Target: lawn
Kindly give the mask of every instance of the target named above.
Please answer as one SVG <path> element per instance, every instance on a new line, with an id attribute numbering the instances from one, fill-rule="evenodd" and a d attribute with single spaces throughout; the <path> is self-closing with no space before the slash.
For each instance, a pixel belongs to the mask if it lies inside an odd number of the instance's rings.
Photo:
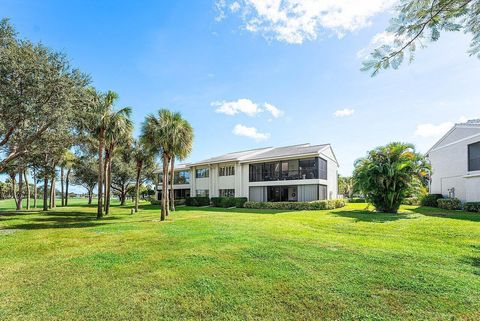
<path id="1" fill-rule="evenodd" d="M 398 215 L 373 213 L 365 210 L 365 204 L 349 204 L 346 208 L 329 211 L 289 212 L 182 207 L 164 222 L 158 222 L 159 208 L 143 204 L 140 213 L 130 216 L 130 207 L 114 206 L 111 215 L 100 221 L 94 220 L 95 208 L 75 199 L 69 208 L 58 208 L 47 213 L 4 211 L 13 204 L 0 202 L 0 282 L 0 320 L 170 320 L 265 320 L 480 320 L 480 215 L 429 208 L 405 207 Z"/>

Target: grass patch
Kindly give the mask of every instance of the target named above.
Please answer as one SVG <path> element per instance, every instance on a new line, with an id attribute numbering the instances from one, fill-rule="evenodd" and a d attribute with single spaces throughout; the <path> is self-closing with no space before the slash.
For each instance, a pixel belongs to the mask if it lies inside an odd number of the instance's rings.
<path id="1" fill-rule="evenodd" d="M 255 319 L 286 320 L 480 320 L 480 214 L 404 205 L 399 214 L 374 213 L 366 209 L 366 204 L 349 204 L 344 208 L 328 211 L 293 211 L 181 207 L 163 223 L 158 222 L 160 212 L 158 207 L 143 203 L 138 214 L 130 215 L 131 203 L 121 208 L 116 202 L 109 216 L 99 221 L 95 219 L 96 206 L 87 206 L 84 200 L 72 201 L 71 206 L 50 211 L 12 212 L 12 201 L 0 201 L 0 244 L 0 320 L 114 320 L 131 319 L 154 320 L 251 320 Z"/>

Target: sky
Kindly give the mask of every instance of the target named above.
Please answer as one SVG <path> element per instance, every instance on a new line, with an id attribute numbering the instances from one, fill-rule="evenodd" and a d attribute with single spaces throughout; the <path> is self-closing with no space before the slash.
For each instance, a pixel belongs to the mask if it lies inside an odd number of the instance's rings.
<path id="1" fill-rule="evenodd" d="M 339 173 L 350 176 L 355 160 L 365 155 L 368 150 L 395 141 L 414 143 L 419 151 L 426 152 L 454 123 L 480 117 L 480 92 L 479 88 L 480 60 L 467 54 L 470 36 L 459 33 L 442 34 L 439 41 L 417 51 L 416 58 L 412 63 L 402 65 L 399 70 L 387 70 L 372 78 L 368 73 L 360 71 L 362 61 L 375 43 L 389 37 L 384 32 L 393 13 L 391 0 L 239 0 L 110 1 L 78 0 L 64 1 L 42 0 L 0 0 L 0 17 L 9 17 L 21 36 L 66 53 L 74 66 L 89 74 L 95 87 L 101 91 L 114 90 L 120 95 L 117 107 L 132 106 L 137 136 L 145 116 L 163 107 L 178 111 L 192 124 L 195 132 L 194 148 L 187 162 L 197 161 L 224 153 L 269 146 L 281 146 L 305 143 L 319 144 L 330 143 L 340 163 Z"/>

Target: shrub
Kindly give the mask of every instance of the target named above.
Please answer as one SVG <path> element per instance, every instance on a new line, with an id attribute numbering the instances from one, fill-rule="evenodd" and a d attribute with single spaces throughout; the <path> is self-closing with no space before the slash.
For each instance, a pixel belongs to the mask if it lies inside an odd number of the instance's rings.
<path id="1" fill-rule="evenodd" d="M 453 210 L 458 210 L 462 208 L 462 205 L 460 200 L 456 198 L 443 198 L 437 200 L 438 207 L 442 209 Z"/>
<path id="2" fill-rule="evenodd" d="M 235 200 L 235 206 L 238 208 L 243 208 L 245 203 L 249 200 L 245 197 L 236 197 Z"/>
<path id="3" fill-rule="evenodd" d="M 349 201 L 347 202 L 352 203 L 365 203 L 367 202 L 365 198 L 351 198 L 347 200 Z"/>
<path id="4" fill-rule="evenodd" d="M 339 208 L 345 206 L 345 202 L 341 198 L 336 200 L 323 200 L 308 202 L 246 202 L 245 205 L 246 208 L 259 209 L 266 209 L 289 210 L 323 210 Z"/>
<path id="5" fill-rule="evenodd" d="M 150 198 L 149 200 L 152 206 L 153 205 L 161 205 L 161 201 L 154 198 Z"/>
<path id="6" fill-rule="evenodd" d="M 211 198 L 212 206 L 225 208 L 236 207 L 240 208 L 244 207 L 244 203 L 247 202 L 247 198 L 243 197 L 213 197 Z"/>
<path id="7" fill-rule="evenodd" d="M 466 202 L 464 205 L 464 210 L 470 212 L 479 212 L 480 214 L 480 202 Z"/>
<path id="8" fill-rule="evenodd" d="M 181 205 L 185 205 L 186 203 L 186 199 L 175 199 L 174 202 L 175 202 L 175 206 Z M 152 205 L 161 205 L 161 200 L 158 200 L 154 198 L 150 198 L 149 200 Z"/>
<path id="9" fill-rule="evenodd" d="M 188 206 L 206 206 L 210 205 L 210 198 L 208 197 L 188 197 L 187 199 L 186 197 L 185 204 Z"/>
<path id="10" fill-rule="evenodd" d="M 420 205 L 420 200 L 416 197 L 407 197 L 409 198 L 405 198 L 402 202 L 403 205 Z"/>
<path id="11" fill-rule="evenodd" d="M 428 194 L 430 195 L 426 195 L 421 201 L 421 205 L 424 206 L 434 207 L 438 207 L 438 202 L 436 201 L 443 198 L 443 195 L 441 194 Z"/>

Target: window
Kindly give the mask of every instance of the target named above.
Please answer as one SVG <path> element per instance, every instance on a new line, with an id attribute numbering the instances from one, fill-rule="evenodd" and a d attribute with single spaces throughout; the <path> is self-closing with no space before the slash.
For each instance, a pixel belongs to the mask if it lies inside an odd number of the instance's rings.
<path id="1" fill-rule="evenodd" d="M 480 170 L 480 142 L 479 142 L 468 145 L 468 171 L 476 171 Z"/>
<path id="2" fill-rule="evenodd" d="M 209 190 L 207 189 L 203 190 L 196 190 L 196 196 L 199 197 L 209 197 Z"/>
<path id="3" fill-rule="evenodd" d="M 327 178 L 327 161 L 321 158 L 319 158 L 319 178 L 322 179 L 326 180 Z"/>
<path id="4" fill-rule="evenodd" d="M 208 178 L 209 176 L 209 168 L 199 168 L 201 169 L 196 169 L 196 178 Z"/>
<path id="5" fill-rule="evenodd" d="M 224 166 L 219 168 L 219 176 L 231 176 L 235 175 L 235 167 L 233 166 Z"/>
<path id="6" fill-rule="evenodd" d="M 220 189 L 219 192 L 219 196 L 222 197 L 235 197 L 235 190 L 233 189 Z"/>
<path id="7" fill-rule="evenodd" d="M 183 171 L 179 171 L 174 173 L 174 184 L 189 184 L 190 180 L 190 172 L 187 170 Z"/>
<path id="8" fill-rule="evenodd" d="M 293 180 L 314 179 L 327 179 L 327 161 L 321 158 L 310 158 L 306 159 L 301 159 L 280 161 L 260 164 L 251 164 L 249 168 L 249 178 L 250 182 L 265 181 Z"/>

